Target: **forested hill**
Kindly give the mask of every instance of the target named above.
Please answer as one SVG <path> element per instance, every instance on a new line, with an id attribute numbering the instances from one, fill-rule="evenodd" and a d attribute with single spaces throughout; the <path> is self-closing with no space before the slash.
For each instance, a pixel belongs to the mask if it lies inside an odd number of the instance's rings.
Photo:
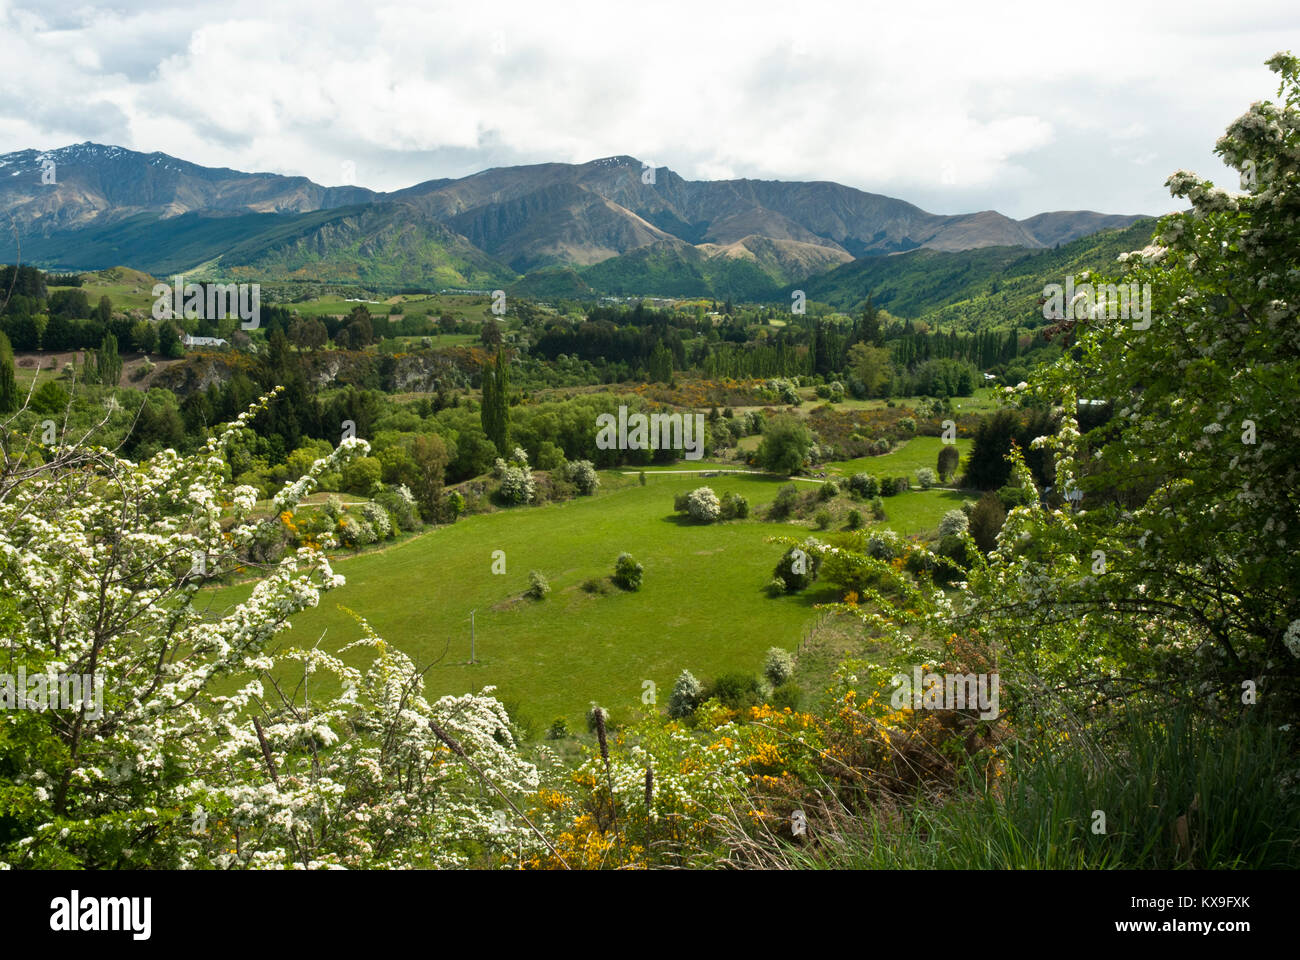
<path id="1" fill-rule="evenodd" d="M 924 320 L 940 327 L 970 328 L 1015 325 L 1030 328 L 1043 324 L 1038 299 L 1046 282 L 1063 282 L 1066 275 L 1086 270 L 1117 274 L 1116 258 L 1122 253 L 1148 246 L 1155 220 L 1143 219 L 1121 230 L 1103 231 L 1048 250 L 1028 251 L 1019 247 L 994 247 L 955 252 L 922 249 L 890 256 L 861 258 L 805 282 L 802 286 L 808 299 L 853 312 L 870 295 L 875 305 L 896 316 Z"/>

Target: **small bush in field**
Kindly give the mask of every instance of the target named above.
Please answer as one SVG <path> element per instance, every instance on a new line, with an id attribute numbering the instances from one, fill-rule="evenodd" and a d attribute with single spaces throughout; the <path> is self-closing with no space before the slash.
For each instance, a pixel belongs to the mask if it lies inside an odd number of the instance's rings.
<path id="1" fill-rule="evenodd" d="M 579 460 L 568 463 L 566 471 L 569 479 L 578 489 L 581 494 L 591 496 L 599 486 L 600 481 L 593 464 L 587 460 Z"/>
<path id="2" fill-rule="evenodd" d="M 793 511 L 798 501 L 798 493 L 794 484 L 787 484 L 780 488 L 774 500 L 769 509 L 769 517 L 773 519 L 787 519 Z"/>
<path id="3" fill-rule="evenodd" d="M 875 477 L 866 473 L 857 473 L 852 476 L 848 482 L 849 490 L 853 496 L 868 500 L 879 495 L 880 491 L 880 481 Z"/>
<path id="4" fill-rule="evenodd" d="M 667 709 L 668 716 L 675 718 L 681 718 L 693 713 L 702 700 L 703 688 L 701 684 L 689 671 L 684 669 L 677 678 L 670 694 Z"/>
<path id="5" fill-rule="evenodd" d="M 800 547 L 789 547 L 774 570 L 774 576 L 784 582 L 787 592 L 796 592 L 803 589 L 816 579 L 821 561 L 820 555 L 805 550 Z"/>
<path id="6" fill-rule="evenodd" d="M 625 590 L 636 591 L 641 588 L 643 577 L 643 566 L 639 563 L 628 553 L 624 552 L 620 554 L 616 560 L 613 579 L 616 584 Z"/>
<path id="7" fill-rule="evenodd" d="M 764 661 L 763 674 L 771 682 L 774 687 L 779 687 L 792 677 L 794 670 L 794 660 L 790 653 L 783 648 L 773 646 L 769 650 Z"/>
<path id="8" fill-rule="evenodd" d="M 721 507 L 721 514 L 723 519 L 746 519 L 749 514 L 749 505 L 745 496 L 732 492 L 723 496 Z"/>
<path id="9" fill-rule="evenodd" d="M 937 472 L 942 479 L 946 480 L 954 476 L 958 469 L 960 457 L 957 447 L 953 444 L 945 444 L 939 452 L 937 462 Z"/>
<path id="10" fill-rule="evenodd" d="M 687 511 L 694 520 L 703 523 L 710 523 L 716 521 L 721 515 L 721 503 L 712 489 L 706 486 L 698 488 L 690 493 L 687 499 Z"/>
<path id="11" fill-rule="evenodd" d="M 532 570 L 529 576 L 529 586 L 526 592 L 529 597 L 536 600 L 542 600 L 548 595 L 551 589 L 547 579 L 540 571 Z"/>

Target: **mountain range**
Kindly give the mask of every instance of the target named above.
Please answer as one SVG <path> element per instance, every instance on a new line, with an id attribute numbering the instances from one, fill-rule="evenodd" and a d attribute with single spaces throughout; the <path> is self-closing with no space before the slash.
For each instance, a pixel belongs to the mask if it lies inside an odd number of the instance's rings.
<path id="1" fill-rule="evenodd" d="M 627 155 L 577 164 L 553 163 L 494 168 L 457 179 L 435 179 L 387 194 L 356 186 L 324 187 L 306 178 L 204 167 L 161 153 L 147 154 L 88 142 L 42 153 L 30 149 L 0 156 L 0 209 L 12 223 L 8 233 L 0 225 L 0 261 L 21 260 L 53 269 L 99 269 L 123 263 L 159 275 L 183 272 L 216 276 L 356 283 L 373 286 L 496 287 L 551 291 L 551 295 L 598 293 L 759 297 L 850 264 L 919 248 L 946 253 L 1001 246 L 1040 251 L 1104 230 L 1121 229 L 1141 218 L 1084 211 L 1049 212 L 1018 221 L 991 210 L 951 216 L 928 213 L 913 204 L 834 183 L 751 180 L 688 181 L 666 167 L 652 168 Z"/>

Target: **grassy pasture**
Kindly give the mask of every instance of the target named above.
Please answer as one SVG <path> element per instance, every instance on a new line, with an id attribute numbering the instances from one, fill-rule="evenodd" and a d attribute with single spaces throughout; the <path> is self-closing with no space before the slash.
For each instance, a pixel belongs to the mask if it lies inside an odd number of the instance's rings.
<path id="1" fill-rule="evenodd" d="M 796 647 L 806 627 L 818 616 L 812 605 L 836 599 L 832 589 L 818 585 L 801 595 L 770 599 L 762 592 L 783 549 L 765 538 L 811 532 L 809 526 L 749 520 L 705 526 L 687 523 L 672 513 L 673 495 L 707 483 L 720 495 L 733 491 L 748 497 L 753 510 L 769 503 L 784 480 L 762 477 L 669 475 L 647 470 L 647 485 L 613 473 L 595 497 L 473 516 L 382 549 L 335 561 L 348 585 L 325 595 L 319 607 L 298 615 L 280 643 L 336 649 L 360 635 L 342 605 L 367 618 L 379 634 L 424 665 L 439 660 L 425 676 L 429 695 L 460 694 L 491 684 L 539 730 L 557 715 L 580 728 L 589 701 L 599 701 L 620 720 L 638 711 L 646 679 L 654 682 L 662 706 L 680 669 L 688 668 L 703 680 L 734 669 L 757 673 L 768 646 Z M 914 491 L 886 500 L 890 527 L 907 533 L 934 528 L 943 512 L 961 501 L 954 492 Z M 628 594 L 607 583 L 615 557 L 628 550 L 645 566 L 644 587 Z M 542 602 L 522 597 L 533 568 L 546 574 L 553 592 Z M 248 593 L 247 585 L 219 591 L 214 598 L 217 608 Z M 470 664 L 470 611 L 475 611 L 477 663 Z M 506 574 L 491 572 L 496 549 L 505 553 Z M 589 579 L 606 584 L 608 593 L 589 593 L 582 586 Z"/>
<path id="2" fill-rule="evenodd" d="M 888 454 L 827 463 L 828 473 L 850 476 L 855 473 L 864 472 L 878 477 L 911 475 L 917 468 L 926 467 L 936 469 L 938 454 L 943 445 L 941 437 L 916 436 Z M 959 437 L 954 441 L 964 461 L 972 448 L 973 440 L 965 437 Z"/>

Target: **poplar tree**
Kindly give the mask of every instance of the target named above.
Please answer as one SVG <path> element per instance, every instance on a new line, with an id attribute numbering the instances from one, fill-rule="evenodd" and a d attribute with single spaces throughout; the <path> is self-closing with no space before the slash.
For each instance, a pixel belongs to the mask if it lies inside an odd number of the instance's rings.
<path id="1" fill-rule="evenodd" d="M 508 395 L 509 391 L 508 372 L 504 351 L 499 348 L 493 365 L 486 368 L 483 374 L 481 421 L 484 432 L 497 448 L 500 455 L 505 456 L 507 452 L 508 430 Z"/>
<path id="2" fill-rule="evenodd" d="M 0 332 L 0 413 L 9 413 L 18 409 L 18 396 L 15 375 L 13 351 L 9 340 L 4 332 Z"/>

